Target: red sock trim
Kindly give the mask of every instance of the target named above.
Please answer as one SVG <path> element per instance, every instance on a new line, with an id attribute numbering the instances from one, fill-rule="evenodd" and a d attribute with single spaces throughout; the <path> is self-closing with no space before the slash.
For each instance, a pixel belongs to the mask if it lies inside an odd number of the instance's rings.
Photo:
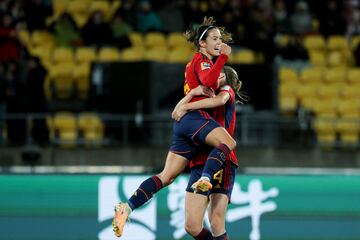
<path id="1" fill-rule="evenodd" d="M 224 152 L 226 155 L 227 157 L 229 155 L 231 151 L 227 145 L 226 144 L 222 144 L 217 147 L 217 148 Z"/>
<path id="2" fill-rule="evenodd" d="M 163 186 L 161 179 L 155 175 L 156 176 L 152 176 L 152 178 L 154 181 L 156 185 L 157 190 L 159 190 L 164 187 Z"/>

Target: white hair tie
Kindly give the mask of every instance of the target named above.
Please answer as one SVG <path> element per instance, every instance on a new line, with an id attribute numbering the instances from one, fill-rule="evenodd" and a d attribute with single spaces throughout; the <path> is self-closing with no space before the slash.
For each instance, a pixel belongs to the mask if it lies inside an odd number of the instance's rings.
<path id="1" fill-rule="evenodd" d="M 200 43 L 200 42 L 202 38 L 205 34 L 210 28 L 214 28 L 216 26 L 211 25 L 207 27 L 202 33 L 199 38 L 198 42 Z"/>

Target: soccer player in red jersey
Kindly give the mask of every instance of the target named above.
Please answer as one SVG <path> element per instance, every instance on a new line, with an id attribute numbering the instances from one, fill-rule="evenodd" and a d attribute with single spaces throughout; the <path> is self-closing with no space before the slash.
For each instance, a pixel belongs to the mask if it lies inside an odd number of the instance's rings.
<path id="1" fill-rule="evenodd" d="M 206 109 L 201 109 L 187 113 L 180 121 L 174 123 L 174 133 L 173 142 L 170 151 L 186 155 L 185 151 L 192 151 L 191 147 L 186 146 L 189 141 L 196 146 L 206 144 L 214 148 L 210 153 L 204 167 L 201 178 L 193 184 L 192 188 L 197 190 L 206 192 L 212 188 L 211 179 L 214 174 L 228 158 L 230 153 L 236 146 L 236 142 L 222 126 L 212 118 L 212 110 Z M 189 90 L 201 85 L 209 87 L 213 90 L 217 90 L 219 86 L 217 80 L 231 52 L 231 48 L 225 43 L 231 41 L 231 34 L 227 33 L 223 27 L 218 27 L 214 25 L 215 21 L 211 18 L 205 18 L 201 26 L 194 30 L 187 30 L 186 35 L 188 41 L 193 43 L 198 50 L 194 55 L 192 60 L 187 64 L 186 68 L 184 88 L 185 96 Z M 190 99 L 193 103 L 205 97 L 197 97 Z"/>
<path id="2" fill-rule="evenodd" d="M 198 179 L 202 171 L 202 168 L 205 163 L 210 150 L 206 151 L 203 149 L 195 155 L 190 162 L 190 166 L 192 170 L 191 177 L 187 188 L 186 205 L 186 230 L 196 239 L 202 240 L 213 239 L 211 232 L 202 226 L 202 222 L 207 204 L 209 192 L 197 194 L 192 193 L 191 184 Z M 227 161 L 218 172 L 214 174 L 214 178 L 213 183 L 215 187 L 211 192 L 212 201 L 211 206 L 212 215 L 210 215 L 211 221 L 214 225 L 212 229 L 215 239 L 226 239 L 227 235 L 224 229 L 224 214 L 218 214 L 226 211 L 227 201 L 231 194 L 235 172 L 235 166 L 237 166 L 236 154 L 233 150 L 230 155 L 230 160 L 234 162 Z M 199 108 L 213 108 L 226 104 L 225 108 L 216 108 L 216 119 L 223 124 L 232 135 L 234 130 L 235 115 L 234 101 L 230 100 L 235 98 L 233 92 L 228 86 L 222 86 L 217 97 L 209 98 L 185 105 L 192 99 L 188 96 L 184 97 L 175 108 L 172 114 L 173 119 L 179 120 L 187 111 Z M 174 180 L 187 165 L 190 161 L 183 161 L 177 162 L 180 158 L 177 159 L 167 158 L 166 166 L 160 175 L 151 177 L 142 183 L 136 193 L 137 196 L 143 196 L 143 191 L 148 183 L 154 181 L 157 176 L 163 180 L 165 175 L 170 176 L 171 173 Z M 239 89 L 242 84 L 234 83 L 234 79 L 238 79 L 236 73 L 230 68 L 224 66 L 227 77 L 220 77 L 219 82 L 230 79 L 226 81 L 231 85 L 233 89 Z M 127 214 L 120 214 L 125 220 L 130 213 L 128 203 L 121 203 L 122 209 Z M 150 193 L 140 206 L 144 204 L 155 193 Z M 188 94 L 191 95 L 196 92 L 200 92 L 197 87 Z M 198 209 L 192 213 L 191 209 Z M 220 113 L 227 117 L 220 116 Z M 177 167 L 179 168 L 172 168 L 169 166 Z M 130 198 L 129 203 L 132 203 Z"/>
<path id="3" fill-rule="evenodd" d="M 196 155 L 190 162 L 191 173 L 187 189 L 185 204 L 185 230 L 196 239 L 201 240 L 213 239 L 220 240 L 225 240 L 229 239 L 225 229 L 225 220 L 226 210 L 231 197 L 235 176 L 236 169 L 238 166 L 238 162 L 236 154 L 234 150 L 229 154 L 230 161 L 225 161 L 219 170 L 214 175 L 212 179 L 213 188 L 207 192 L 195 191 L 190 187 L 200 178 L 210 150 L 204 149 Z M 241 101 L 246 100 L 246 96 L 239 93 L 242 83 L 239 79 L 235 70 L 230 67 L 225 66 L 226 84 L 220 88 L 219 92 L 215 98 L 179 105 L 172 115 L 177 121 L 188 111 L 201 108 L 212 108 L 216 107 L 214 113 L 214 118 L 223 126 L 224 126 L 231 136 L 234 135 L 236 119 L 236 111 L 235 107 L 236 99 Z M 203 227 L 203 218 L 209 202 L 210 198 L 209 218 L 211 225 L 211 234 L 207 229 Z"/>
<path id="4" fill-rule="evenodd" d="M 134 195 L 125 203 L 119 203 L 115 205 L 115 214 L 113 222 L 113 229 L 116 236 L 121 236 L 124 225 L 131 211 L 141 206 L 149 200 L 154 194 L 165 186 L 169 185 L 184 169 L 188 165 L 188 160 L 192 159 L 199 145 L 207 144 L 213 147 L 206 162 L 202 176 L 193 186 L 197 190 L 205 192 L 212 187 L 210 180 L 229 156 L 230 152 L 235 148 L 236 142 L 223 127 L 212 118 L 210 110 L 198 110 L 189 112 L 178 122 L 174 122 L 173 142 L 168 153 L 163 171 L 159 174 L 153 176 L 143 182 L 136 191 Z M 197 101 L 209 96 L 205 88 L 198 88 L 200 84 L 216 90 L 219 86 L 217 82 L 222 68 L 231 52 L 231 48 L 222 41 L 227 42 L 231 40 L 231 35 L 226 32 L 223 27 L 216 27 L 212 18 L 205 18 L 203 24 L 195 30 L 188 31 L 186 35 L 189 41 L 193 42 L 198 49 L 199 52 L 195 54 L 192 60 L 186 67 L 186 78 L 184 86 L 186 97 L 192 101 Z M 195 90 L 200 89 L 201 93 L 191 94 L 191 90 Z M 203 95 L 203 97 L 192 99 L 195 95 Z M 217 60 L 214 64 L 212 60 L 217 56 Z"/>

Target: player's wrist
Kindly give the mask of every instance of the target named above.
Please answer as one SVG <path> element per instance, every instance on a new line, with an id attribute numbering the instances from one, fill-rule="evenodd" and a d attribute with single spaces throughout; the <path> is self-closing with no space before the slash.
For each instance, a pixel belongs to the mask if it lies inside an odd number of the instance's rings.
<path id="1" fill-rule="evenodd" d="M 224 58 L 222 59 L 227 60 L 228 59 L 230 54 L 228 55 L 224 53 L 220 53 L 219 58 Z"/>

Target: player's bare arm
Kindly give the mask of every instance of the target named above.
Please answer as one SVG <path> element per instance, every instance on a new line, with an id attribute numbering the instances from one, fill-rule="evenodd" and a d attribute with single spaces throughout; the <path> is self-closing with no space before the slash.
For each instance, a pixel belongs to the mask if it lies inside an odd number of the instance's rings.
<path id="1" fill-rule="evenodd" d="M 208 87 L 201 85 L 199 85 L 199 86 L 191 90 L 185 97 L 181 99 L 175 107 L 172 113 L 172 118 L 175 119 L 174 113 L 177 112 L 180 107 L 185 104 L 191 101 L 191 99 L 195 96 L 199 96 L 203 95 L 209 97 L 214 97 L 215 95 L 213 91 L 213 90 Z"/>
<path id="2" fill-rule="evenodd" d="M 189 103 L 185 103 L 179 106 L 178 109 L 174 109 L 172 116 L 176 121 L 179 121 L 187 112 L 192 110 L 214 108 L 216 107 L 225 105 L 228 100 L 230 99 L 230 94 L 227 92 L 223 91 L 219 93 L 216 97 L 203 99 L 198 101 Z"/>

